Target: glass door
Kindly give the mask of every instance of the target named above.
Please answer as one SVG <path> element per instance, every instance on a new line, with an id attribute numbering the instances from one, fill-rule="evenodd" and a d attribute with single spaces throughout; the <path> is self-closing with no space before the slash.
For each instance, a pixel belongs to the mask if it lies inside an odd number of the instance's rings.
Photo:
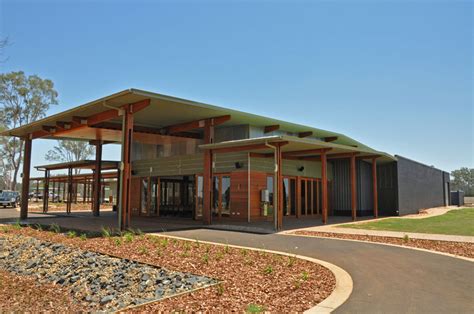
<path id="1" fill-rule="evenodd" d="M 212 212 L 214 216 L 223 217 L 221 216 L 230 217 L 231 215 L 231 180 L 230 175 L 226 174 L 216 174 L 213 179 L 213 207 Z"/>

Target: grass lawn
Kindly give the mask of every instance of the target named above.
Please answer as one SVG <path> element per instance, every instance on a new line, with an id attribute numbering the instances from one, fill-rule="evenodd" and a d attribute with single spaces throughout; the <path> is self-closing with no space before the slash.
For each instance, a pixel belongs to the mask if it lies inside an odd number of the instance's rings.
<path id="1" fill-rule="evenodd" d="M 341 225 L 341 227 L 349 228 L 373 230 L 401 231 L 405 232 L 426 233 L 438 234 L 457 235 L 474 236 L 474 208 L 467 208 L 463 209 L 450 211 L 445 214 L 438 216 L 420 219 L 398 218 L 390 218 L 379 221 L 356 224 L 351 224 Z"/>

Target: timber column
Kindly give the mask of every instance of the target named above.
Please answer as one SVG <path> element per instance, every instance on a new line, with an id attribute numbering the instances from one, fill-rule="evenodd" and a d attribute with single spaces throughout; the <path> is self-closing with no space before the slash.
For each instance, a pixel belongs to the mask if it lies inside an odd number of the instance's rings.
<path id="1" fill-rule="evenodd" d="M 211 187 L 213 179 L 213 164 L 212 166 L 213 155 L 212 151 L 206 149 L 204 152 L 203 190 L 203 211 L 202 215 L 204 224 L 212 224 L 212 191 Z M 214 142 L 214 127 L 212 119 L 206 119 L 204 127 L 204 144 L 210 144 Z"/>
<path id="2" fill-rule="evenodd" d="M 32 144 L 32 140 L 29 134 L 24 140 L 24 155 L 23 164 L 22 185 L 21 204 L 20 215 L 20 219 L 26 219 L 28 215 L 28 200 L 29 194 L 30 174 L 31 158 Z"/>
<path id="3" fill-rule="evenodd" d="M 120 228 L 123 230 L 130 226 L 131 208 L 131 170 L 131 154 L 133 135 L 133 115 L 131 105 L 124 106 L 122 137 L 122 151 L 121 174 L 120 200 L 119 213 L 119 219 Z"/>
<path id="4" fill-rule="evenodd" d="M 273 201 L 275 202 L 273 203 L 277 202 L 277 209 L 276 207 L 277 213 L 277 230 L 281 230 L 282 229 L 283 219 L 283 192 L 284 194 L 283 187 L 282 164 L 282 158 L 281 145 L 278 143 L 276 146 L 276 166 L 277 170 L 276 177 L 277 182 L 276 182 L 277 199 Z"/>
<path id="5" fill-rule="evenodd" d="M 322 152 L 321 155 L 321 174 L 322 180 L 321 178 L 322 188 L 322 220 L 323 224 L 327 224 L 328 210 L 328 201 L 327 170 L 327 159 L 326 152 Z"/>
<path id="6" fill-rule="evenodd" d="M 102 144 L 101 142 L 97 142 L 95 143 L 96 151 L 94 171 L 94 177 L 93 182 L 94 186 L 93 191 L 94 191 L 93 200 L 93 214 L 94 216 L 98 216 L 100 215 L 101 193 L 101 170 L 102 148 Z"/>

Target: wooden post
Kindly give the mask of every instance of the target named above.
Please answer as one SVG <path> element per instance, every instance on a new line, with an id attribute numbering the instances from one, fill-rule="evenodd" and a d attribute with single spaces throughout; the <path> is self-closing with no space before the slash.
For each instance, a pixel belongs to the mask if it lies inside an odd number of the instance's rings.
<path id="1" fill-rule="evenodd" d="M 30 136 L 24 139 L 24 156 L 23 163 L 22 186 L 21 202 L 20 215 L 20 219 L 27 219 L 28 213 L 28 204 L 30 177 L 31 156 L 32 146 L 32 140 Z"/>
<path id="2" fill-rule="evenodd" d="M 276 178 L 277 182 L 277 199 L 276 201 L 278 202 L 277 209 L 277 229 L 281 231 L 283 224 L 283 192 L 284 194 L 283 187 L 282 162 L 282 158 L 281 147 L 280 145 L 276 145 L 277 165 L 277 174 Z M 274 202 L 275 204 L 275 199 Z"/>
<path id="3" fill-rule="evenodd" d="M 69 214 L 71 213 L 72 201 L 73 185 L 72 180 L 72 168 L 68 168 L 68 185 L 67 183 L 68 188 L 67 195 L 67 199 L 66 210 L 67 214 Z"/>
<path id="4" fill-rule="evenodd" d="M 83 203 L 86 203 L 86 199 L 87 187 L 87 180 L 85 176 L 83 184 Z"/>
<path id="5" fill-rule="evenodd" d="M 121 230 L 127 229 L 130 225 L 131 211 L 131 165 L 131 154 L 133 135 L 133 113 L 131 106 L 127 105 L 124 110 L 122 130 L 122 142 L 121 175 L 121 179 L 119 215 L 119 223 Z"/>
<path id="6" fill-rule="evenodd" d="M 212 224 L 212 193 L 213 171 L 212 166 L 213 154 L 211 150 L 204 150 L 204 160 L 203 183 L 203 210 L 202 215 L 204 224 Z M 206 120 L 204 128 L 204 143 L 207 144 L 213 143 L 214 139 L 214 127 L 211 120 Z"/>
<path id="7" fill-rule="evenodd" d="M 45 175 L 43 187 L 43 212 L 46 213 L 48 212 L 49 191 L 49 170 L 45 170 Z"/>
<path id="8" fill-rule="evenodd" d="M 374 217 L 377 218 L 378 218 L 378 200 L 377 181 L 377 172 L 376 157 L 374 158 L 372 158 L 372 167 L 373 193 L 373 201 Z"/>
<path id="9" fill-rule="evenodd" d="M 350 158 L 350 176 L 351 196 L 351 200 L 352 220 L 354 221 L 356 220 L 357 200 L 357 194 L 356 173 L 356 157 L 354 153 Z"/>
<path id="10" fill-rule="evenodd" d="M 38 202 L 39 192 L 39 181 L 41 180 L 37 179 L 36 182 L 36 202 Z"/>
<path id="11" fill-rule="evenodd" d="M 296 178 L 296 186 L 295 190 L 296 202 L 296 217 L 299 218 L 301 214 L 301 178 L 302 177 L 298 176 Z"/>
<path id="12" fill-rule="evenodd" d="M 93 215 L 95 216 L 99 216 L 100 214 L 101 192 L 101 170 L 102 148 L 102 143 L 98 142 L 95 145 L 96 148 L 94 174 L 93 182 L 94 186 L 93 191 L 94 191 L 93 200 Z"/>
<path id="13" fill-rule="evenodd" d="M 52 187 L 52 203 L 56 202 L 55 201 L 56 184 L 56 182 L 53 178 Z"/>
<path id="14" fill-rule="evenodd" d="M 322 220 L 323 224 L 327 224 L 328 210 L 328 192 L 327 171 L 327 159 L 326 152 L 322 152 L 321 155 L 321 161 L 322 189 Z"/>
<path id="15" fill-rule="evenodd" d="M 120 186 L 120 170 L 118 167 L 117 171 L 116 188 L 116 201 L 115 199 L 116 210 L 118 211 L 119 204 Z"/>

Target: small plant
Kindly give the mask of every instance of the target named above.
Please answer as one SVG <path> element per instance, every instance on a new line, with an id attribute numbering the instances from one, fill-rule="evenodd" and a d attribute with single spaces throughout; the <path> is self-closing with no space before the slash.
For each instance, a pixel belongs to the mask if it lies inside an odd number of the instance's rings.
<path id="1" fill-rule="evenodd" d="M 288 258 L 287 265 L 288 267 L 292 267 L 296 261 L 296 257 L 294 256 L 289 256 Z"/>
<path id="2" fill-rule="evenodd" d="M 264 270 L 264 274 L 268 275 L 273 273 L 273 271 L 274 271 L 272 266 L 270 265 L 268 265 Z"/>
<path id="3" fill-rule="evenodd" d="M 122 239 L 120 237 L 116 237 L 115 239 L 114 237 L 114 242 L 116 246 L 120 246 L 122 243 Z"/>
<path id="4" fill-rule="evenodd" d="M 39 231 L 42 231 L 43 229 L 42 225 L 40 224 L 35 224 L 35 228 Z"/>
<path id="5" fill-rule="evenodd" d="M 218 261 L 222 259 L 224 257 L 224 253 L 222 252 L 217 252 L 216 256 L 216 260 L 218 260 Z"/>
<path id="6" fill-rule="evenodd" d="M 160 245 L 164 248 L 165 248 L 167 247 L 169 242 L 168 238 L 164 238 L 160 241 Z"/>
<path id="7" fill-rule="evenodd" d="M 83 232 L 80 236 L 80 239 L 84 241 L 87 240 L 87 235 L 84 233 Z"/>
<path id="8" fill-rule="evenodd" d="M 241 249 L 241 253 L 244 257 L 248 255 L 248 250 L 246 249 Z"/>
<path id="9" fill-rule="evenodd" d="M 219 296 L 223 295 L 225 290 L 224 287 L 223 283 L 218 283 L 216 286 L 216 291 Z"/>
<path id="10" fill-rule="evenodd" d="M 141 229 L 137 228 L 137 229 L 134 230 L 136 231 L 131 230 L 135 233 L 135 235 L 139 236 L 143 236 L 144 234 L 144 233 Z"/>
<path id="11" fill-rule="evenodd" d="M 244 258 L 244 263 L 247 265 L 252 265 L 253 263 L 253 261 L 249 258 Z"/>
<path id="12" fill-rule="evenodd" d="M 14 229 L 18 230 L 22 228 L 21 227 L 20 220 L 17 219 L 13 225 L 12 225 Z"/>
<path id="13" fill-rule="evenodd" d="M 409 236 L 406 234 L 405 234 L 403 238 L 403 242 L 406 243 L 408 243 L 410 240 Z"/>
<path id="14" fill-rule="evenodd" d="M 190 246 L 189 242 L 185 241 L 183 244 L 183 247 L 186 253 L 187 252 L 190 250 Z"/>
<path id="15" fill-rule="evenodd" d="M 301 275 L 302 280 L 307 281 L 309 278 L 309 273 L 307 271 L 303 271 Z"/>
<path id="16" fill-rule="evenodd" d="M 78 235 L 77 234 L 75 231 L 71 230 L 67 232 L 66 236 L 69 238 L 74 238 Z"/>
<path id="17" fill-rule="evenodd" d="M 246 312 L 249 313 L 261 313 L 265 311 L 264 307 L 256 304 L 249 304 L 246 309 Z"/>
<path id="18" fill-rule="evenodd" d="M 199 240 L 196 239 L 195 243 L 195 247 L 199 248 L 200 246 L 200 244 Z"/>
<path id="19" fill-rule="evenodd" d="M 112 232 L 109 227 L 102 227 L 101 230 L 102 237 L 106 238 L 110 238 L 112 234 Z"/>
<path id="20" fill-rule="evenodd" d="M 205 253 L 202 258 L 202 261 L 206 264 L 208 264 L 209 260 L 209 254 L 207 253 Z"/>
<path id="21" fill-rule="evenodd" d="M 141 246 L 139 249 L 140 254 L 144 255 L 148 253 L 148 250 L 146 246 Z"/>
<path id="22" fill-rule="evenodd" d="M 295 280 L 293 284 L 293 285 L 295 289 L 299 289 L 301 286 L 301 282 L 299 280 Z"/>
<path id="23" fill-rule="evenodd" d="M 55 233 L 60 233 L 60 229 L 59 225 L 55 224 L 57 223 L 52 223 L 50 226 L 49 230 Z"/>
<path id="24" fill-rule="evenodd" d="M 209 253 L 211 248 L 209 244 L 208 246 L 207 243 L 205 247 L 206 253 Z"/>
<path id="25" fill-rule="evenodd" d="M 224 247 L 224 253 L 227 254 L 230 252 L 230 249 L 228 244 L 227 243 Z"/>
<path id="26" fill-rule="evenodd" d="M 162 256 L 162 253 L 160 248 L 158 247 L 155 252 L 157 256 Z"/>
<path id="27" fill-rule="evenodd" d="M 172 238 L 171 240 L 173 245 L 176 245 L 178 241 L 176 240 L 178 239 Z"/>
<path id="28" fill-rule="evenodd" d="M 134 238 L 134 234 L 132 232 L 126 231 L 128 232 L 125 232 L 123 236 L 125 241 L 126 242 L 128 243 L 133 242 Z"/>

